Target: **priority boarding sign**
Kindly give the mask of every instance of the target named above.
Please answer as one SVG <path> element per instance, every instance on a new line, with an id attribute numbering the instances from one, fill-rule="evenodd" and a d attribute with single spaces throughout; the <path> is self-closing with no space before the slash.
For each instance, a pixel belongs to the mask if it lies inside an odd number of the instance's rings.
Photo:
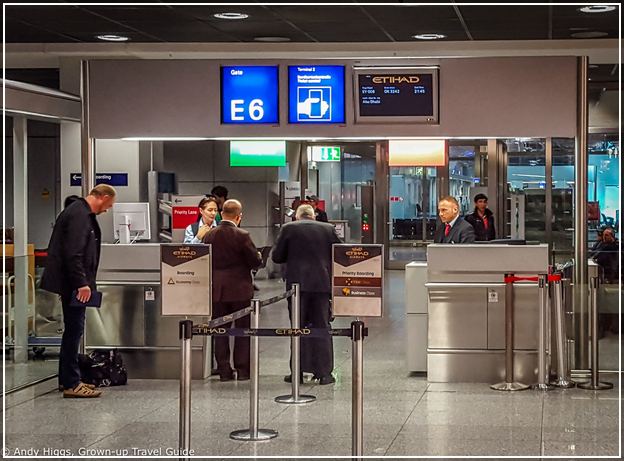
<path id="1" fill-rule="evenodd" d="M 211 317 L 211 286 L 212 282 L 211 275 L 211 245 L 197 244 L 161 244 L 161 312 L 163 316 L 194 316 Z"/>
<path id="2" fill-rule="evenodd" d="M 332 251 L 333 256 L 332 285 L 332 308 L 334 316 L 377 317 L 382 317 L 383 295 L 383 245 L 375 244 L 362 245 L 342 244 L 334 244 Z"/>

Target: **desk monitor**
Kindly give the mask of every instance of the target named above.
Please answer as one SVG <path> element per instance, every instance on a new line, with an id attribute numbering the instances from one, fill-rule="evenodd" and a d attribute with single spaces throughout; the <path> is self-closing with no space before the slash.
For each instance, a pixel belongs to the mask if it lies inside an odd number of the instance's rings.
<path id="1" fill-rule="evenodd" d="M 145 202 L 143 203 L 115 203 L 113 206 L 113 220 L 114 238 L 119 239 L 121 243 L 131 243 L 128 241 L 124 241 L 127 237 L 131 238 L 133 242 L 137 240 L 150 240 L 151 236 L 150 230 L 149 211 L 149 203 Z M 127 226 L 128 232 L 124 232 L 124 226 Z"/>

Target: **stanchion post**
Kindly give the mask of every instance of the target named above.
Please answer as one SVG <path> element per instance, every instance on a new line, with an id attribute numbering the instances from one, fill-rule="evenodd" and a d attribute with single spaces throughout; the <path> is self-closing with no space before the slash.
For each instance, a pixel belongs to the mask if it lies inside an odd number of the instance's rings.
<path id="1" fill-rule="evenodd" d="M 351 323 L 352 331 L 352 456 L 360 458 L 363 454 L 363 350 L 364 328 L 364 322 L 357 320 Z"/>
<path id="2" fill-rule="evenodd" d="M 553 388 L 549 383 L 547 360 L 546 345 L 548 339 L 547 327 L 548 323 L 547 319 L 548 313 L 548 274 L 538 274 L 538 281 L 539 311 L 538 342 L 538 382 L 532 387 L 535 389 L 545 391 Z"/>
<path id="3" fill-rule="evenodd" d="M 300 368 L 300 337 L 295 335 L 291 337 L 291 381 L 292 395 L 282 395 L 275 398 L 276 403 L 291 404 L 302 404 L 314 401 L 317 397 L 310 395 L 299 395 L 301 369 Z M 295 330 L 301 328 L 300 301 L 300 285 L 296 283 L 292 285 L 293 292 L 291 306 L 291 328 Z"/>
<path id="4" fill-rule="evenodd" d="M 565 317 L 563 298 L 562 281 L 560 277 L 558 280 L 554 280 L 553 290 L 555 314 L 555 318 L 557 358 L 557 380 L 553 383 L 556 387 L 563 388 L 570 388 L 575 386 L 575 383 L 569 378 L 567 362 L 568 358 L 567 339 Z"/>
<path id="5" fill-rule="evenodd" d="M 493 390 L 508 391 L 512 391 L 527 390 L 529 386 L 519 382 L 514 382 L 514 357 L 513 353 L 514 337 L 514 301 L 513 280 L 514 274 L 504 274 L 505 282 L 505 381 L 490 386 Z"/>
<path id="6" fill-rule="evenodd" d="M 234 440 L 245 441 L 250 441 L 267 440 L 278 436 L 277 431 L 266 429 L 259 429 L 258 426 L 259 417 L 258 413 L 259 401 L 259 340 L 258 336 L 254 335 L 250 337 L 250 404 L 249 429 L 237 430 L 230 433 L 230 438 Z M 261 303 L 259 299 L 252 299 L 253 312 L 251 314 L 251 329 L 259 329 L 259 323 Z"/>
<path id="7" fill-rule="evenodd" d="M 184 453 L 188 453 L 190 446 L 191 422 L 191 358 L 192 320 L 185 320 L 179 322 L 179 336 L 181 343 L 180 383 L 179 434 L 179 448 Z"/>
<path id="8" fill-rule="evenodd" d="M 587 390 L 604 390 L 613 388 L 613 384 L 608 382 L 599 382 L 599 356 L 598 333 L 598 288 L 599 284 L 598 277 L 591 277 L 590 282 L 591 336 L 591 382 L 578 384 L 578 387 Z"/>

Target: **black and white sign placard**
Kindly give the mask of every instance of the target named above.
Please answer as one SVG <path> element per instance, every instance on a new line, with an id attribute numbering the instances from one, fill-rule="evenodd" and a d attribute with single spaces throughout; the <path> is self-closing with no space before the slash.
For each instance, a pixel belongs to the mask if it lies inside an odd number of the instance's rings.
<path id="1" fill-rule="evenodd" d="M 212 312 L 211 299 L 211 245 L 193 244 L 161 244 L 161 303 L 163 316 L 194 316 L 211 317 Z"/>
<path id="2" fill-rule="evenodd" d="M 364 245 L 342 244 L 333 244 L 332 307 L 334 316 L 375 317 L 382 317 L 383 295 L 383 245 L 373 244 Z"/>

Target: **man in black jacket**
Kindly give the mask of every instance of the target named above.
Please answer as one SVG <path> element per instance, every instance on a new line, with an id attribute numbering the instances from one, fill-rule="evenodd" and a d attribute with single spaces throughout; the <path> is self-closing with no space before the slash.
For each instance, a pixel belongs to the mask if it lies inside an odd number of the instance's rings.
<path id="1" fill-rule="evenodd" d="M 440 224 L 436 230 L 434 238 L 434 243 L 473 243 L 475 240 L 475 234 L 472 226 L 459 216 L 459 205 L 456 199 L 450 195 L 439 200 L 438 211 L 440 219 Z"/>
<path id="2" fill-rule="evenodd" d="M 487 241 L 494 240 L 496 236 L 493 214 L 488 207 L 488 199 L 485 194 L 479 193 L 474 198 L 475 208 L 474 212 L 465 217 L 466 221 L 473 226 L 475 233 L 476 241 Z"/>
<path id="3" fill-rule="evenodd" d="M 81 382 L 78 361 L 78 351 L 85 324 L 85 307 L 76 307 L 70 305 L 74 291 L 77 299 L 82 302 L 87 302 L 96 288 L 95 283 L 100 254 L 101 232 L 95 216 L 104 213 L 113 206 L 116 194 L 115 189 L 109 185 L 101 184 L 94 187 L 86 198 L 78 198 L 69 204 L 57 218 L 48 247 L 48 255 L 44 273 L 42 277 L 41 288 L 59 295 L 62 301 L 64 328 L 59 359 L 59 384 L 64 390 L 63 396 L 67 398 L 83 398 L 98 397 L 101 393 L 89 385 Z"/>
<path id="4" fill-rule="evenodd" d="M 296 214 L 297 220 L 282 226 L 272 253 L 272 258 L 275 263 L 286 263 L 286 277 L 287 289 L 290 289 L 293 283 L 300 283 L 300 292 L 301 326 L 313 328 L 330 328 L 331 267 L 332 244 L 341 243 L 332 224 L 315 221 L 315 209 L 310 205 L 300 205 Z M 325 338 L 301 338 L 301 371 L 313 373 L 315 379 L 319 379 L 322 385 L 336 382 L 332 375 L 333 365 L 333 345 L 331 337 Z M 284 379 L 288 381 L 292 378 L 288 376 Z"/>

